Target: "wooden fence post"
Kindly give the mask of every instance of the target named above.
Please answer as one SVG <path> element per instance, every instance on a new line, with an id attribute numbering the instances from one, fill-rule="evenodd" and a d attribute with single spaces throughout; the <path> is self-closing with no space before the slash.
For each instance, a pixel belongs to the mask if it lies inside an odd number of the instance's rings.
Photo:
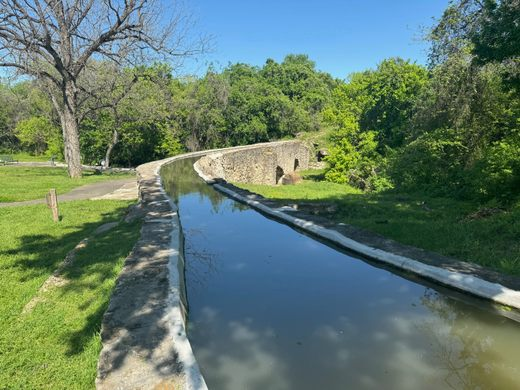
<path id="1" fill-rule="evenodd" d="M 48 194 L 46 195 L 46 199 L 48 207 L 51 209 L 52 213 L 53 221 L 58 223 L 59 219 L 58 201 L 57 196 L 56 189 L 50 189 Z"/>

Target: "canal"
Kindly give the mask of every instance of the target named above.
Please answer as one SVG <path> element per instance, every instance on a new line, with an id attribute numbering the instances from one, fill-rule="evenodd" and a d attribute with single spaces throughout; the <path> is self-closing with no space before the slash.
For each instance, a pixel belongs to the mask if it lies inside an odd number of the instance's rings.
<path id="1" fill-rule="evenodd" d="M 500 310 L 486 301 L 464 295 L 382 266 L 324 244 L 285 225 L 276 222 L 251 209 L 224 196 L 200 180 L 192 168 L 193 158 L 175 162 L 161 170 L 165 188 L 178 207 L 185 238 L 185 277 L 188 305 L 188 336 L 204 377 L 210 390 L 303 389 L 520 389 L 520 324 L 500 314 Z"/>

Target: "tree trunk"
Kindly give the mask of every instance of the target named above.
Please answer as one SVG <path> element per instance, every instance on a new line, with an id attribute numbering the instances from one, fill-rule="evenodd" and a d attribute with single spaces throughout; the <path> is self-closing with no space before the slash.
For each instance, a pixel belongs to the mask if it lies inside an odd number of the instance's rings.
<path id="1" fill-rule="evenodd" d="M 113 149 L 117 143 L 118 143 L 119 139 L 118 133 L 116 129 L 114 129 L 113 136 L 111 141 L 106 152 L 105 159 L 105 168 L 109 168 L 110 166 L 110 159 Z"/>
<path id="2" fill-rule="evenodd" d="M 82 175 L 82 170 L 80 152 L 78 122 L 76 111 L 77 113 L 76 89 L 74 83 L 69 81 L 65 83 L 63 90 L 63 101 L 64 105 L 60 117 L 63 131 L 64 151 L 65 160 L 68 166 L 68 173 L 71 178 L 80 178 Z"/>

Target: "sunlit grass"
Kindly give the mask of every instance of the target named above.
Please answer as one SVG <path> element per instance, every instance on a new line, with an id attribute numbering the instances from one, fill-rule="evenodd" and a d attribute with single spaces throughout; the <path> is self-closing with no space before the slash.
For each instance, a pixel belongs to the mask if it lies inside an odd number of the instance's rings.
<path id="1" fill-rule="evenodd" d="M 50 162 L 51 156 L 47 155 L 48 154 L 40 155 L 34 155 L 24 152 L 20 152 L 12 154 L 8 153 L 0 153 L 0 154 L 4 154 L 12 156 L 14 160 L 18 161 L 19 162 Z"/>
<path id="2" fill-rule="evenodd" d="M 0 166 L 0 198 L 0 202 L 8 202 L 21 201 L 44 198 L 50 188 L 56 188 L 58 194 L 62 194 L 72 189 L 83 185 L 101 181 L 117 179 L 133 176 L 125 173 L 109 174 L 96 174 L 91 171 L 84 171 L 82 179 L 70 179 L 65 168 L 36 167 L 10 166 Z"/>

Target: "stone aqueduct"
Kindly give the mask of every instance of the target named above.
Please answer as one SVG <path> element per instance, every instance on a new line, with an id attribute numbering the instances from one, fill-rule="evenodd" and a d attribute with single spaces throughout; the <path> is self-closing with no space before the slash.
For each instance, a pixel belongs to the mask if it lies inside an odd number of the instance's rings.
<path id="1" fill-rule="evenodd" d="M 209 154 L 203 157 L 196 163 L 198 171 L 203 173 L 206 176 L 213 179 L 222 179 L 228 182 L 243 183 L 266 184 L 274 185 L 279 183 L 282 177 L 299 169 L 307 169 L 309 165 L 309 160 L 310 154 L 308 149 L 301 141 L 288 141 L 278 143 L 266 144 L 259 146 L 254 146 L 232 150 L 224 150 Z"/>

